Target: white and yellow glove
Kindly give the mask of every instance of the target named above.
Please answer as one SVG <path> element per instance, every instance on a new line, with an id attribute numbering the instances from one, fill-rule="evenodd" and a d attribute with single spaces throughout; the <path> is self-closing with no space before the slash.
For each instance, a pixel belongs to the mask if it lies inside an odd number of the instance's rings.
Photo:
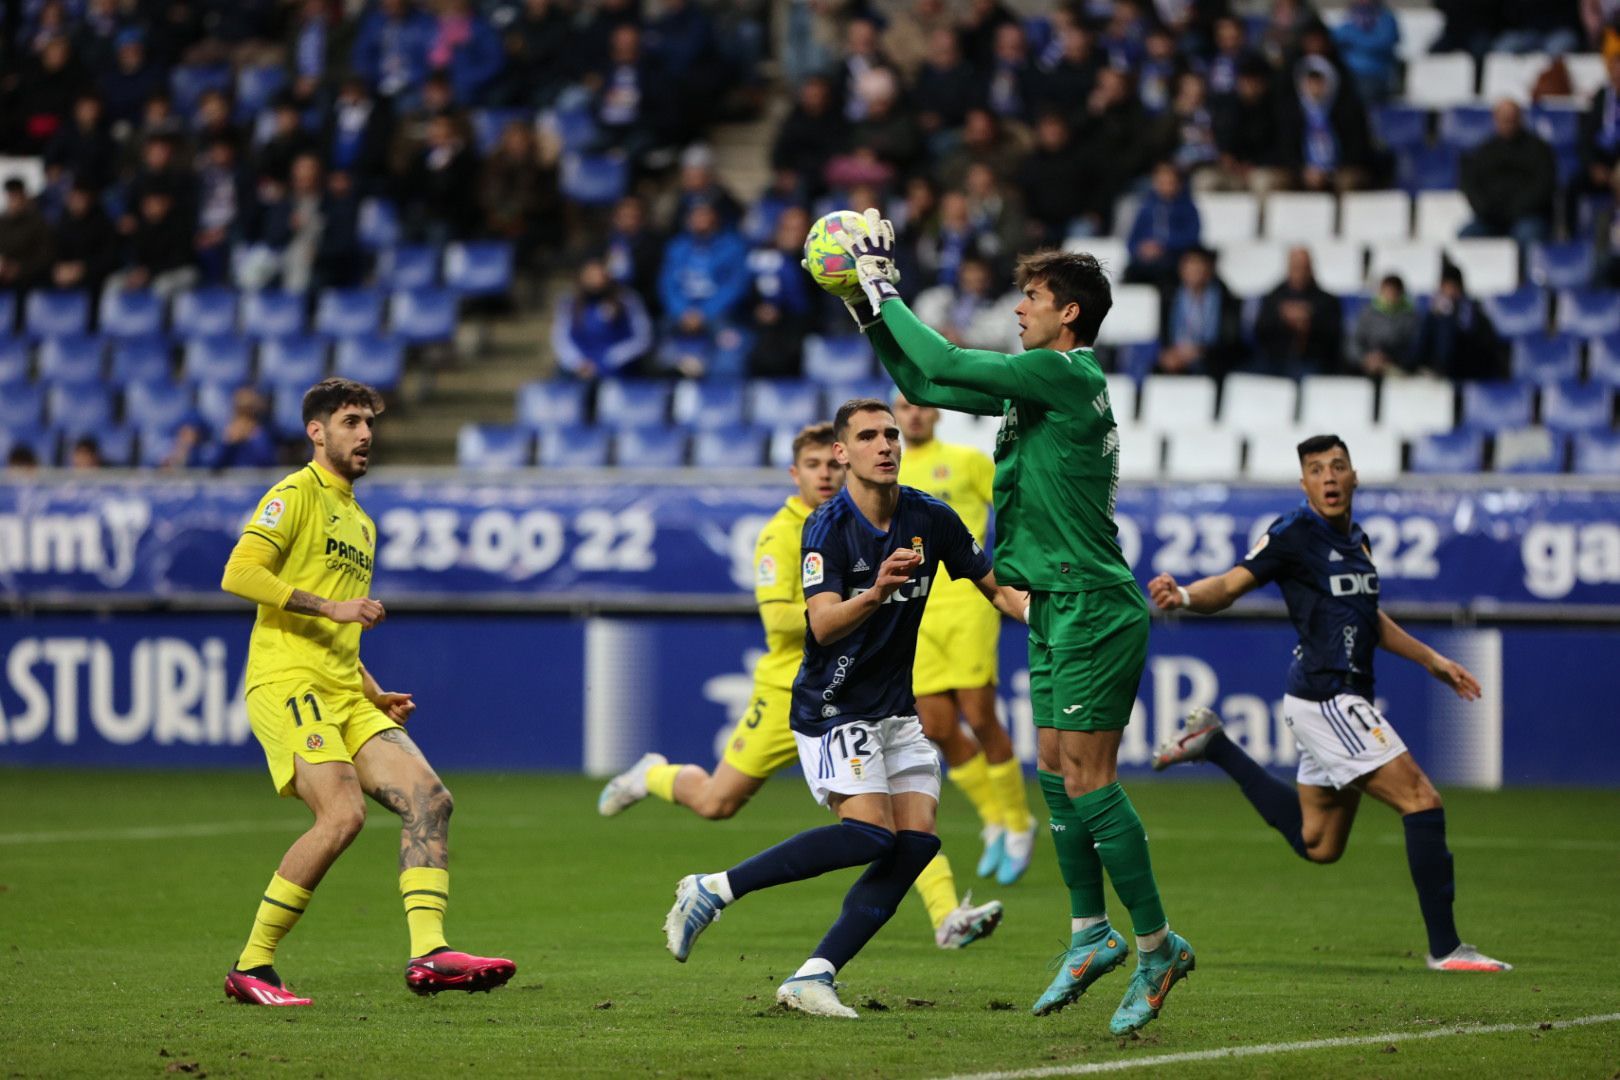
<path id="1" fill-rule="evenodd" d="M 874 208 L 864 210 L 866 234 L 858 237 L 846 231 L 835 234 L 839 244 L 854 258 L 861 292 L 870 305 L 870 318 L 863 316 L 859 295 L 846 298 L 845 303 L 851 314 L 863 331 L 878 321 L 881 305 L 887 300 L 900 298 L 896 287 L 900 280 L 900 272 L 894 260 L 895 234 L 893 225 Z"/>

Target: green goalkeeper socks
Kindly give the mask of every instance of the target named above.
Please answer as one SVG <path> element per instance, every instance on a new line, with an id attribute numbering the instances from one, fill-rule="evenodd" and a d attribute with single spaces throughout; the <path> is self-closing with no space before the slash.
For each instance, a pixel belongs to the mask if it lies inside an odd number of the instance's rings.
<path id="1" fill-rule="evenodd" d="M 1086 823 L 1067 794 L 1063 778 L 1059 775 L 1041 771 L 1038 775 L 1042 792 L 1050 812 L 1051 829 L 1062 878 L 1069 890 L 1071 902 L 1071 916 L 1075 918 L 1102 917 L 1106 912 L 1103 885 L 1103 866 Z"/>
<path id="2" fill-rule="evenodd" d="M 1100 859 L 1117 894 L 1130 912 L 1136 935 L 1147 935 L 1164 927 L 1167 921 L 1152 869 L 1145 830 L 1133 805 L 1118 781 L 1072 800 L 1072 812 L 1080 817 L 1096 846 L 1094 859 Z M 1042 774 L 1043 791 L 1047 791 L 1046 774 Z M 1056 778 L 1058 792 L 1063 790 L 1061 778 Z"/>

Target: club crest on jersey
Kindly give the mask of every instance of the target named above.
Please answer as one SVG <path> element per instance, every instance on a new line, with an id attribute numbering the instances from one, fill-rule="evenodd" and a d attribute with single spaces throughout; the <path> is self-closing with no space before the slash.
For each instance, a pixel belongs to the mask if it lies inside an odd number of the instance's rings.
<path id="1" fill-rule="evenodd" d="M 756 567 L 756 586 L 774 586 L 777 582 L 777 569 L 774 557 L 770 555 L 764 555 L 759 560 Z"/>
<path id="2" fill-rule="evenodd" d="M 276 527 L 283 516 L 286 508 L 283 500 L 279 498 L 273 498 L 265 505 L 254 523 L 264 527 L 271 528 Z"/>
<path id="3" fill-rule="evenodd" d="M 911 542 L 911 548 L 919 558 L 925 558 L 923 537 L 919 536 L 913 536 Z"/>
<path id="4" fill-rule="evenodd" d="M 372 537 L 368 528 L 368 527 L 362 524 L 360 530 L 362 537 L 366 544 L 370 545 L 372 542 Z"/>
<path id="5" fill-rule="evenodd" d="M 311 733 L 306 740 L 306 748 L 312 751 L 321 750 L 324 746 L 324 738 L 319 734 Z"/>
<path id="6" fill-rule="evenodd" d="M 804 557 L 802 569 L 802 583 L 805 588 L 821 584 L 824 580 L 824 565 L 822 555 L 818 552 L 809 552 Z"/>
<path id="7" fill-rule="evenodd" d="M 949 479 L 951 475 L 951 471 L 949 465 L 937 465 L 934 469 L 933 474 L 933 478 L 938 481 L 944 481 Z"/>

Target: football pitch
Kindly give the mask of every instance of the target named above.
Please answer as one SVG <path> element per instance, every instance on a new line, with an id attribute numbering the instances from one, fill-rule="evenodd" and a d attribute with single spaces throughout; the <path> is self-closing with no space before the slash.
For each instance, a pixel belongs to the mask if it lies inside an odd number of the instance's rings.
<path id="1" fill-rule="evenodd" d="M 315 1006 L 285 1011 L 229 1004 L 220 987 L 280 853 L 306 820 L 301 805 L 276 801 L 263 774 L 26 771 L 0 769 L 0 1076 L 523 1076 L 840 1077 L 1055 1076 L 1119 1070 L 1182 1076 L 1613 1076 L 1620 1067 L 1620 791 L 1446 792 L 1463 938 L 1518 966 L 1502 976 L 1441 975 L 1424 969 L 1422 930 L 1395 815 L 1369 803 L 1342 863 L 1310 867 L 1291 854 L 1228 783 L 1135 782 L 1129 787 L 1146 823 L 1172 924 L 1198 948 L 1198 969 L 1139 1038 L 1110 1038 L 1106 1023 L 1127 981 L 1122 968 L 1063 1014 L 1039 1019 L 1027 1013 L 1067 935 L 1066 899 L 1046 840 L 1026 880 L 1005 890 L 970 879 L 979 844 L 965 800 L 947 788 L 941 827 L 961 885 L 1006 902 L 1006 920 L 994 937 L 959 952 L 939 952 L 915 897 L 841 976 L 858 1023 L 782 1014 L 772 996 L 831 922 L 853 871 L 744 898 L 705 934 L 684 966 L 665 952 L 661 924 L 682 873 L 719 869 L 797 830 L 826 821 L 795 774 L 782 774 L 734 821 L 712 825 L 652 800 L 608 821 L 594 812 L 595 782 L 557 775 L 453 775 L 451 941 L 456 947 L 515 959 L 518 976 L 496 993 L 416 999 L 402 985 L 406 938 L 396 879 L 397 826 L 381 809 L 330 874 L 277 959 L 280 973 Z"/>

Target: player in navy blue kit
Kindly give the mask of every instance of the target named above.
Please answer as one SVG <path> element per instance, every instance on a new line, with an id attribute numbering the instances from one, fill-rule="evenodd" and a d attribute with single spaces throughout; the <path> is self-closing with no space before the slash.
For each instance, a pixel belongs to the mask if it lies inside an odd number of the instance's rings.
<path id="1" fill-rule="evenodd" d="M 900 432 L 888 405 L 873 398 L 846 401 L 836 415 L 834 455 L 846 466 L 846 488 L 810 514 L 803 528 L 801 569 L 808 621 L 803 662 L 794 684 L 790 719 L 811 793 L 841 822 L 803 832 L 721 873 L 683 877 L 665 924 L 669 950 L 684 962 L 696 938 L 726 907 L 748 893 L 854 866 L 868 866 L 846 895 L 842 912 L 805 964 L 777 990 L 777 1000 L 787 1007 L 816 1015 L 856 1018 L 838 999 L 832 978 L 890 918 L 918 875 L 941 848 L 934 824 L 941 779 L 937 753 L 923 732 L 911 687 L 918 628 L 932 583 L 942 565 L 953 578 L 971 580 L 998 609 L 1022 621 L 1028 604 L 1027 594 L 996 584 L 990 560 L 954 511 L 936 498 L 899 484 Z"/>
<path id="2" fill-rule="evenodd" d="M 1183 734 L 1166 742 L 1154 756 L 1155 769 L 1186 761 L 1207 760 L 1229 773 L 1261 815 L 1305 860 L 1331 864 L 1343 854 L 1363 792 L 1402 814 L 1409 866 L 1429 938 L 1428 966 L 1436 970 L 1490 972 L 1512 969 L 1458 939 L 1453 917 L 1454 873 L 1441 799 L 1393 727 L 1373 705 L 1373 656 L 1376 646 L 1418 663 L 1467 701 L 1479 698 L 1480 683 L 1462 666 L 1414 638 L 1378 608 L 1379 581 L 1365 536 L 1351 517 L 1357 480 L 1346 444 L 1335 435 L 1318 435 L 1298 444 L 1305 504 L 1274 522 L 1238 567 L 1183 587 L 1166 573 L 1149 582 L 1149 594 L 1159 608 L 1209 614 L 1224 610 L 1243 594 L 1275 580 L 1300 638 L 1284 696 L 1284 717 L 1300 746 L 1296 792 L 1266 772 L 1223 733 L 1220 719 L 1208 709 L 1193 710 Z"/>

